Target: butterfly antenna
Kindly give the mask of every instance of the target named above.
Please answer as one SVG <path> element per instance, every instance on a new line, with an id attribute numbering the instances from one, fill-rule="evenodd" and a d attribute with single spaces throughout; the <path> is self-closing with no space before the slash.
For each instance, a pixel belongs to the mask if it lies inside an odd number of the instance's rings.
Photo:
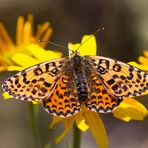
<path id="1" fill-rule="evenodd" d="M 40 40 L 38 41 L 42 43 L 43 42 L 51 44 L 64 49 L 71 50 L 66 47 L 62 45 L 55 43 L 54 43 L 50 41 L 42 40 Z"/>
<path id="2" fill-rule="evenodd" d="M 103 27 L 101 28 L 100 28 L 93 33 L 90 37 L 80 44 L 80 45 L 77 49 L 76 51 L 78 51 L 79 48 L 90 39 L 98 33 L 105 30 L 105 28 Z"/>

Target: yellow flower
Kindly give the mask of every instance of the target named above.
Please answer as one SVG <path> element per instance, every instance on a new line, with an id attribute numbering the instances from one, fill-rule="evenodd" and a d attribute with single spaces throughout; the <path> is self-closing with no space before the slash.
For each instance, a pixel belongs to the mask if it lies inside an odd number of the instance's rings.
<path id="1" fill-rule="evenodd" d="M 11 58 L 14 54 L 18 52 L 25 53 L 29 55 L 31 54 L 30 52 L 26 50 L 26 46 L 31 43 L 35 43 L 42 47 L 44 47 L 46 43 L 40 43 L 39 40 L 48 40 L 50 37 L 52 33 L 52 29 L 49 22 L 46 22 L 41 25 L 38 25 L 36 29 L 37 29 L 35 32 L 33 22 L 33 17 L 32 15 L 28 15 L 28 18 L 26 22 L 24 19 L 24 17 L 20 16 L 18 17 L 16 29 L 16 39 L 15 44 L 12 40 L 3 24 L 0 21 L 0 71 L 8 70 L 7 69 L 7 67 L 11 65 L 15 65 L 15 64 L 11 59 Z"/>
<path id="2" fill-rule="evenodd" d="M 130 64 L 145 71 L 148 71 L 148 51 L 144 51 L 143 54 L 143 56 L 140 56 L 139 59 L 139 63 L 132 61 L 128 63 Z"/>
<path id="3" fill-rule="evenodd" d="M 66 118 L 62 118 L 54 116 L 51 124 L 50 127 L 51 128 L 56 124 L 60 122 L 60 123 L 64 123 L 65 128 L 64 129 L 63 133 L 58 137 L 57 137 L 55 141 L 56 143 L 60 142 L 67 133 L 74 123 L 75 123 L 80 130 L 84 132 L 89 128 L 91 131 L 97 143 L 100 147 L 101 148 L 107 148 L 108 146 L 108 142 L 106 132 L 102 121 L 98 113 L 90 111 L 86 111 L 86 109 L 83 110 L 83 111 L 71 117 Z M 15 53 L 11 58 L 11 60 L 17 65 L 12 66 L 8 66 L 8 70 L 11 71 L 19 71 L 36 64 L 44 61 L 51 60 L 51 58 L 57 58 L 61 56 L 61 53 L 50 51 L 46 51 L 40 47 L 34 44 L 29 44 L 31 45 L 26 46 L 28 51 L 30 52 L 32 56 L 28 55 L 27 55 L 24 53 Z M 91 55 L 96 55 L 96 42 L 94 37 L 92 37 L 88 42 L 81 47 L 79 51 L 82 55 L 89 54 L 90 50 L 86 51 L 85 49 L 89 49 L 85 47 L 90 47 L 91 53 Z M 76 49 L 79 44 L 74 45 L 70 43 L 68 45 L 70 49 Z M 6 93 L 3 94 L 6 100 L 7 99 L 11 97 Z M 90 36 L 84 36 L 84 39 L 83 37 L 82 42 L 88 38 Z M 38 102 L 32 102 L 35 103 L 40 103 Z"/>
<path id="4" fill-rule="evenodd" d="M 145 116 L 146 117 L 148 114 L 148 110 L 139 102 L 135 99 L 133 98 L 125 98 L 116 109 L 112 111 L 113 115 L 113 116 L 126 122 L 128 122 L 132 119 L 133 120 L 143 120 Z"/>
<path id="5" fill-rule="evenodd" d="M 87 131 L 89 128 L 99 148 L 107 148 L 108 146 L 108 141 L 106 131 L 103 123 L 98 113 L 92 111 L 88 111 L 83 105 L 82 110 L 82 111 L 71 117 L 66 118 L 62 118 L 55 116 L 52 117 L 52 122 L 49 128 L 53 128 L 57 123 L 63 123 L 64 125 L 64 130 L 60 136 L 59 136 L 55 139 L 55 143 L 59 143 L 61 141 L 71 128 L 73 124 L 76 124 L 79 129 L 83 132 Z M 93 37 L 79 48 L 79 50 L 81 56 L 88 55 L 96 55 L 97 49 L 96 41 L 94 35 Z M 69 49 L 74 50 L 78 49 L 78 48 L 80 45 L 79 43 L 75 44 L 69 43 L 68 46 Z M 84 36 L 82 39 L 81 43 L 82 43 L 87 40 L 90 36 Z"/>
<path id="6" fill-rule="evenodd" d="M 76 124 L 79 129 L 83 132 L 86 132 L 89 128 L 96 142 L 99 147 L 100 148 L 107 148 L 108 146 L 108 141 L 106 131 L 103 123 L 98 113 L 86 110 L 82 110 L 84 111 L 80 112 L 73 116 L 67 118 L 63 118 L 55 116 L 52 116 L 52 122 L 49 127 L 50 129 L 54 126 L 59 123 L 63 123 L 64 125 L 64 130 L 61 135 L 56 138 L 55 141 L 56 144 L 60 142 L 62 140 L 72 127 L 73 124 Z"/>
<path id="7" fill-rule="evenodd" d="M 55 116 L 52 116 L 52 121 L 49 128 L 54 128 L 52 127 L 59 123 L 63 123 L 64 125 L 64 129 L 61 135 L 58 136 L 55 140 L 56 143 L 59 143 L 61 141 L 71 128 L 73 124 L 76 124 L 79 129 L 83 132 L 87 131 L 89 129 L 91 132 L 97 144 L 100 148 L 107 148 L 108 146 L 108 141 L 106 131 L 103 123 L 98 113 L 92 111 L 88 111 L 83 105 L 82 110 L 82 111 L 73 116 L 67 118 L 63 118 Z M 136 120 L 143 120 L 143 119 L 148 113 L 147 109 L 139 102 L 132 98 L 125 98 L 121 103 L 113 112 L 113 114 L 115 117 L 127 122 L 131 120 L 131 119 Z M 18 65 L 16 66 L 10 66 L 9 65 L 8 70 L 21 70 L 25 68 L 38 63 L 45 60 L 46 59 L 43 60 L 42 58 L 47 58 L 46 60 L 50 60 L 51 56 L 52 55 L 50 53 L 47 57 L 46 55 L 42 55 L 42 53 L 49 52 L 42 49 L 36 45 L 33 44 L 27 47 L 27 48 L 31 50 L 30 53 L 34 54 L 31 56 L 21 53 L 17 53 L 12 56 L 12 60 Z M 80 47 L 79 51 L 81 55 L 96 55 L 96 41 L 94 35 L 92 38 Z M 69 49 L 74 50 L 78 48 L 80 44 L 76 44 L 74 45 L 70 43 L 68 45 Z M 84 36 L 82 40 L 82 42 L 83 42 L 91 36 Z M 23 59 L 28 59 L 23 63 L 20 61 Z M 55 57 L 51 57 L 56 58 L 57 54 L 58 53 L 55 53 Z M 51 53 L 54 54 L 54 52 Z"/>
<path id="8" fill-rule="evenodd" d="M 97 144 L 100 148 L 104 148 L 108 147 L 108 142 L 106 132 L 102 121 L 98 113 L 92 111 L 84 110 L 83 111 L 71 117 L 66 118 L 62 118 L 54 116 L 53 117 L 52 122 L 49 128 L 53 128 L 57 123 L 61 123 L 61 121 L 64 125 L 64 130 L 61 135 L 56 138 L 54 142 L 58 143 L 62 140 L 74 123 L 76 123 L 77 127 L 83 132 L 85 132 L 89 128 Z M 114 117 L 118 118 L 124 121 L 129 122 L 131 119 L 136 120 L 143 120 L 146 115 L 147 117 L 148 113 L 148 112 L 146 108 L 139 102 L 133 98 L 125 98 L 120 104 L 114 111 L 112 111 Z M 96 44 L 95 37 L 92 37 L 92 38 L 80 47 L 79 51 L 81 55 L 96 55 Z M 80 44 L 73 44 L 69 43 L 68 45 L 69 49 L 74 50 L 78 48 Z M 84 36 L 81 42 L 82 43 L 91 36 Z"/>

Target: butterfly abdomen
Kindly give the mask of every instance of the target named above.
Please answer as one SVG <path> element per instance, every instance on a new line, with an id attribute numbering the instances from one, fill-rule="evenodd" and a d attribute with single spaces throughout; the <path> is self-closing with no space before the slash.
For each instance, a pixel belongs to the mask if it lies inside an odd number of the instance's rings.
<path id="1" fill-rule="evenodd" d="M 83 102 L 87 100 L 88 96 L 87 84 L 85 80 L 84 76 L 80 75 L 77 75 L 77 82 L 76 80 L 77 91 L 78 99 L 81 101 L 79 102 Z"/>
<path id="2" fill-rule="evenodd" d="M 75 55 L 72 60 L 73 60 L 74 74 L 75 72 L 76 85 L 78 98 L 80 102 L 85 102 L 87 100 L 88 96 L 88 88 L 86 79 L 85 74 L 83 68 L 83 62 L 82 57 L 78 56 L 80 55 Z"/>

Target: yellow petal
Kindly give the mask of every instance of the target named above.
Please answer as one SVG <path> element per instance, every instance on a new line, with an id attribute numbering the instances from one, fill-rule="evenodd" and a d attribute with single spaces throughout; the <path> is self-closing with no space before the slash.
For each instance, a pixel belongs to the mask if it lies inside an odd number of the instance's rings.
<path id="1" fill-rule="evenodd" d="M 0 72 L 7 70 L 7 66 L 6 65 L 2 65 L 1 67 L 0 65 Z"/>
<path id="2" fill-rule="evenodd" d="M 64 124 L 64 130 L 60 136 L 59 136 L 55 139 L 55 143 L 58 144 L 66 135 L 72 127 L 72 126 L 74 122 L 74 118 L 72 117 L 68 117 L 70 118 L 65 118 L 61 119 L 55 118 L 53 118 L 57 120 L 52 122 L 55 122 L 51 124 L 53 125 L 51 127 L 55 124 L 61 122 L 65 123 Z"/>
<path id="3" fill-rule="evenodd" d="M 68 49 L 70 49 L 74 51 L 77 49 L 79 49 L 77 48 L 81 45 L 78 43 L 74 44 L 70 42 L 68 44 Z"/>
<path id="4" fill-rule="evenodd" d="M 129 122 L 131 120 L 143 120 L 146 115 L 134 108 L 125 108 L 127 109 L 123 108 L 119 107 L 121 108 L 118 108 L 113 111 L 114 117 L 115 117 L 126 122 Z"/>
<path id="5" fill-rule="evenodd" d="M 24 68 L 25 67 L 17 66 L 8 66 L 7 69 L 9 71 L 22 71 Z"/>
<path id="6" fill-rule="evenodd" d="M 43 102 L 41 101 L 31 101 L 32 103 L 36 105 L 37 104 L 41 104 Z"/>
<path id="7" fill-rule="evenodd" d="M 130 105 L 135 108 L 143 112 L 143 113 L 147 113 L 147 110 L 140 102 L 133 98 L 126 98 L 121 102 L 125 103 L 125 105 L 121 106 L 126 108 L 126 104 L 127 104 Z"/>
<path id="8" fill-rule="evenodd" d="M 147 110 L 141 103 L 136 100 L 132 98 L 125 98 L 117 108 L 113 111 L 113 115 L 117 118 L 118 118 L 127 122 L 131 120 L 131 119 L 136 120 L 143 120 L 145 116 L 147 116 L 148 115 L 148 111 Z"/>
<path id="9" fill-rule="evenodd" d="M 24 23 L 24 18 L 21 16 L 19 16 L 17 21 L 16 34 L 16 43 L 18 46 L 22 44 L 23 42 L 23 33 L 24 29 L 23 31 Z"/>
<path id="10" fill-rule="evenodd" d="M 31 38 L 31 32 L 32 34 L 31 30 L 32 32 L 31 27 L 31 23 L 30 22 L 26 22 L 24 26 L 24 30 L 23 39 L 23 44 L 28 44 L 29 43 Z"/>
<path id="11" fill-rule="evenodd" d="M 35 44 L 31 44 L 27 46 L 28 51 L 41 62 L 46 61 L 53 59 L 58 58 L 62 56 L 62 53 L 53 51 L 49 51 L 51 50 L 47 51 L 45 50 L 39 46 Z"/>
<path id="12" fill-rule="evenodd" d="M 16 53 L 13 57 L 12 55 L 12 60 L 17 64 L 25 68 L 27 68 L 34 65 L 39 63 L 39 61 L 32 57 L 21 53 Z"/>
<path id="13" fill-rule="evenodd" d="M 139 62 L 143 64 L 147 64 L 148 66 L 148 58 L 143 57 L 145 56 L 140 56 L 139 58 Z"/>
<path id="14" fill-rule="evenodd" d="M 35 36 L 36 40 L 42 39 L 41 38 L 46 31 L 47 31 L 50 26 L 50 23 L 49 22 L 45 22 L 43 25 L 39 25 L 38 30 Z"/>
<path id="15" fill-rule="evenodd" d="M 144 57 L 145 55 L 148 59 L 148 51 L 144 51 L 143 54 L 144 52 Z"/>
<path id="16" fill-rule="evenodd" d="M 52 121 L 49 126 L 50 129 L 54 127 L 55 125 L 56 124 L 60 122 L 62 122 L 60 121 L 64 119 L 63 118 L 56 116 L 52 116 Z"/>
<path id="17" fill-rule="evenodd" d="M 5 92 L 2 94 L 5 100 L 12 98 L 14 97 L 10 96 L 7 92 Z"/>
<path id="18" fill-rule="evenodd" d="M 89 127 L 85 122 L 85 118 L 83 117 L 81 113 L 79 113 L 75 115 L 75 121 L 77 126 L 81 131 L 85 132 Z"/>
<path id="19" fill-rule="evenodd" d="M 1 65 L 4 65 L 2 66 L 7 65 L 12 65 L 14 63 L 9 59 L 10 57 L 10 52 L 7 52 L 7 53 L 3 55 L 3 54 L 0 55 L 0 59 Z M 6 50 L 6 49 L 5 48 L 5 50 Z"/>
<path id="20" fill-rule="evenodd" d="M 140 95 L 148 95 L 148 90 L 145 91 L 145 92 Z"/>
<path id="21" fill-rule="evenodd" d="M 48 41 L 52 34 L 53 31 L 50 27 L 45 33 L 40 40 L 47 41 Z M 46 47 L 44 46 L 48 43 L 44 42 L 41 42 L 43 43 L 37 43 L 42 47 Z"/>
<path id="22" fill-rule="evenodd" d="M 34 19 L 32 14 L 29 14 L 28 17 L 27 21 L 30 22 L 30 23 L 32 27 L 33 30 L 33 27 Z"/>
<path id="23" fill-rule="evenodd" d="M 91 35 L 85 35 L 82 39 L 81 44 L 84 43 L 83 45 L 77 44 L 68 43 L 68 48 L 72 50 L 77 50 L 78 48 L 78 52 L 79 52 L 81 56 L 90 55 L 96 55 L 97 49 L 96 40 L 94 36 L 91 37 Z M 90 38 L 89 40 L 87 39 Z"/>
<path id="24" fill-rule="evenodd" d="M 2 40 L 5 47 L 5 49 L 9 50 L 8 51 L 13 48 L 14 48 L 14 45 L 7 31 L 2 23 L 0 23 L 0 39 Z"/>
<path id="25" fill-rule="evenodd" d="M 48 60 L 51 59 L 49 60 L 58 58 L 62 57 L 63 54 L 61 52 L 48 50 L 46 51 L 48 56 Z M 53 57 L 54 57 L 54 58 L 53 59 Z"/>
<path id="26" fill-rule="evenodd" d="M 99 148 L 108 148 L 108 140 L 105 128 L 101 119 L 98 113 L 90 111 L 86 111 L 88 112 L 84 113 L 85 118 L 87 123 L 90 128 L 92 135 L 93 135 L 96 142 Z"/>
<path id="27" fill-rule="evenodd" d="M 145 71 L 148 71 L 148 65 L 139 64 L 133 61 L 127 63 L 129 64 L 136 67 Z"/>
<path id="28" fill-rule="evenodd" d="M 81 44 L 83 44 L 78 51 L 79 51 L 82 56 L 89 55 L 96 55 L 97 51 L 97 47 L 96 40 L 94 36 L 91 37 L 91 35 L 85 35 L 82 39 Z"/>

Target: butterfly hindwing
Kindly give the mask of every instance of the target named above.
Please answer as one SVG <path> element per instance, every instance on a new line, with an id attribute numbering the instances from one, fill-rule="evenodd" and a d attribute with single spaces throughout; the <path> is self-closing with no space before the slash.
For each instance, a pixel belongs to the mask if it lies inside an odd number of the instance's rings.
<path id="1" fill-rule="evenodd" d="M 67 63 L 68 66 L 65 66 L 65 68 L 58 81 L 51 95 L 43 101 L 43 105 L 47 112 L 48 112 L 54 115 L 62 117 L 66 117 L 71 116 L 80 111 L 80 103 L 77 96 L 77 92 L 76 88 L 75 81 L 74 73 L 72 67 L 70 69 L 70 64 L 72 63 Z"/>
<path id="2" fill-rule="evenodd" d="M 40 101 L 47 97 L 50 93 L 51 92 L 54 85 L 58 79 L 60 75 L 60 73 L 63 67 L 62 65 L 64 65 L 63 63 L 65 60 L 65 58 L 61 58 L 56 60 L 44 62 L 26 69 L 20 72 L 6 80 L 2 87 L 7 92 L 12 96 L 21 100 L 33 101 L 32 100 Z"/>
<path id="3" fill-rule="evenodd" d="M 144 92 L 148 89 L 148 73 L 144 72 L 139 69 L 132 66 L 119 61 L 118 61 L 108 58 L 100 56 L 86 56 L 88 57 L 84 57 L 91 62 L 92 62 L 93 67 L 95 68 L 98 73 L 99 78 L 103 84 L 105 88 L 109 91 L 110 94 L 116 97 L 118 97 L 118 99 L 123 99 L 121 98 L 129 97 L 138 96 Z"/>
<path id="4" fill-rule="evenodd" d="M 100 80 L 96 72 L 96 71 L 92 65 L 87 61 L 84 65 L 84 69 L 86 74 L 86 78 L 88 85 L 89 94 L 88 99 L 86 103 L 87 108 L 90 110 L 102 113 L 107 113 L 112 111 L 115 107 L 119 105 L 122 100 L 114 97 L 108 92 Z"/>

